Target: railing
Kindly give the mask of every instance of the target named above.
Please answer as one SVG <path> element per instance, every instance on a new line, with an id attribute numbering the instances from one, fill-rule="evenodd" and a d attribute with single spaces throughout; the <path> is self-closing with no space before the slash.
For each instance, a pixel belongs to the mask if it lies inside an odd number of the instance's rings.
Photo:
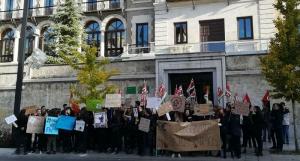
<path id="1" fill-rule="evenodd" d="M 127 45 L 127 52 L 130 54 L 142 54 L 154 52 L 154 43 L 152 43 L 154 42 L 150 43 L 146 45 L 142 46 L 138 46 L 135 44 L 133 44 Z"/>
<path id="2" fill-rule="evenodd" d="M 100 0 L 102 1 L 86 2 L 78 3 L 83 12 L 89 12 L 105 10 L 118 9 L 124 8 L 124 0 Z M 28 13 L 29 17 L 42 16 L 46 16 L 51 15 L 56 12 L 57 5 L 53 5 L 55 6 L 49 6 L 37 7 L 29 8 L 29 12 Z M 0 20 L 5 20 L 22 18 L 23 14 L 23 9 L 13 9 L 15 10 L 4 11 L 0 11 Z"/>
<path id="3" fill-rule="evenodd" d="M 170 53 L 170 54 L 175 53 L 192 53 L 203 52 L 207 53 L 216 52 L 224 52 L 227 54 L 239 54 L 243 53 L 267 51 L 268 49 L 269 40 L 246 40 L 248 41 L 241 40 L 238 40 L 234 41 L 220 41 L 208 42 L 204 42 L 193 44 L 187 44 L 175 45 L 167 46 L 163 45 L 159 46 L 155 46 L 155 53 L 159 54 Z"/>

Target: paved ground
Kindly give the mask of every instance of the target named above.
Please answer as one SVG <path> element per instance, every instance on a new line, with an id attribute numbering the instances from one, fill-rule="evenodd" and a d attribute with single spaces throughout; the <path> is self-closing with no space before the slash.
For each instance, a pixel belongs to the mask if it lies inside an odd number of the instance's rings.
<path id="1" fill-rule="evenodd" d="M 68 154 L 58 154 L 54 155 L 40 154 L 30 154 L 25 156 L 23 155 L 17 155 L 13 154 L 14 149 L 0 149 L 0 161 L 170 161 L 174 160 L 191 161 L 212 161 L 233 160 L 233 159 L 229 158 L 225 159 L 216 157 L 207 157 L 203 156 L 191 157 L 173 158 L 169 157 L 149 157 L 147 156 L 143 157 L 135 155 L 129 155 L 121 153 L 117 155 L 98 153 L 91 152 L 86 155 L 72 154 L 74 153 Z M 300 161 L 300 155 L 285 155 L 271 154 L 265 149 L 263 157 L 257 157 L 253 154 L 253 150 L 248 150 L 248 154 L 243 154 L 241 159 L 234 159 L 234 160 L 245 161 Z M 288 150 L 293 148 L 293 145 L 287 146 L 285 144 L 285 149 Z M 270 147 L 267 144 L 266 147 Z"/>

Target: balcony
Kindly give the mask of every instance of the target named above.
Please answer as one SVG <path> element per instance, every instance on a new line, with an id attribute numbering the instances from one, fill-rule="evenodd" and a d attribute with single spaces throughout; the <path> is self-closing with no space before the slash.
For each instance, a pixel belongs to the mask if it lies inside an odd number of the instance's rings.
<path id="1" fill-rule="evenodd" d="M 81 5 L 80 3 L 82 10 L 83 8 L 83 12 L 92 12 L 106 10 L 111 10 L 124 8 L 124 0 L 101 0 L 103 1 L 99 1 L 83 2 Z"/>
<path id="2" fill-rule="evenodd" d="M 222 41 L 206 42 L 190 44 L 170 45 L 154 45 L 154 43 L 149 43 L 151 44 L 147 47 L 137 47 L 134 45 L 128 45 L 126 48 L 124 53 L 129 56 L 132 55 L 151 54 L 149 53 L 156 54 L 169 54 L 192 53 L 211 53 L 222 52 L 226 54 L 227 55 L 234 55 L 251 54 L 266 53 L 268 50 L 269 43 L 270 39 L 263 39 L 261 40 L 252 40 L 242 41 L 238 40 L 234 41 Z"/>

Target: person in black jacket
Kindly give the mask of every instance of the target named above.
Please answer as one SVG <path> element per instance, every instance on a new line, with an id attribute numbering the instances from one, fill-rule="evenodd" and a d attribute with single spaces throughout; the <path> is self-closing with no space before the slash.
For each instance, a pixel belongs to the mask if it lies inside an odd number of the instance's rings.
<path id="1" fill-rule="evenodd" d="M 254 114 L 252 115 L 252 119 L 254 124 L 254 128 L 253 131 L 257 145 L 257 148 L 255 152 L 257 156 L 261 156 L 264 154 L 262 153 L 263 147 L 262 134 L 263 128 L 265 123 L 264 122 L 263 115 L 261 110 L 260 107 L 256 106 L 254 108 Z"/>
<path id="2" fill-rule="evenodd" d="M 271 116 L 272 130 L 273 134 L 272 135 L 273 147 L 270 149 L 275 149 L 277 151 L 282 151 L 283 145 L 283 135 L 282 131 L 283 111 L 283 107 L 280 107 L 280 104 L 276 104 L 278 103 L 274 104 L 272 109 Z"/>
<path id="3" fill-rule="evenodd" d="M 231 111 L 229 118 L 228 129 L 229 129 L 230 139 L 230 146 L 231 152 L 235 153 L 234 154 L 237 158 L 241 158 L 241 144 L 240 140 L 241 134 L 240 115 L 235 114 Z M 232 157 L 234 157 L 233 155 L 232 153 Z M 234 109 L 233 107 L 232 110 Z"/>
<path id="4" fill-rule="evenodd" d="M 28 118 L 25 114 L 26 110 L 24 109 L 22 109 L 19 114 L 17 118 L 16 124 L 19 126 L 16 129 L 16 134 L 15 136 L 17 148 L 15 153 L 18 154 L 20 154 L 21 150 L 20 150 L 23 145 L 23 154 L 25 155 L 27 154 L 26 141 L 26 131 Z"/>
<path id="5" fill-rule="evenodd" d="M 229 121 L 230 111 L 227 110 L 227 107 L 225 113 L 222 108 L 221 110 L 220 108 L 219 114 L 221 127 L 220 125 L 220 132 L 222 143 L 223 158 L 226 158 L 227 154 L 226 156 L 227 151 L 228 141 L 228 125 Z"/>

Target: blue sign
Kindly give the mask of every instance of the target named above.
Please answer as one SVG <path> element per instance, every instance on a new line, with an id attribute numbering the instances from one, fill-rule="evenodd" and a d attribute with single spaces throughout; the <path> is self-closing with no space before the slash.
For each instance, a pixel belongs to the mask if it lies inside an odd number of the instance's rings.
<path id="1" fill-rule="evenodd" d="M 76 118 L 75 117 L 67 116 L 59 116 L 58 119 L 58 121 L 56 125 L 56 128 L 59 129 L 67 130 L 72 131 L 74 129 L 75 125 Z"/>
<path id="2" fill-rule="evenodd" d="M 47 117 L 46 120 L 45 126 L 45 130 L 44 134 L 53 135 L 58 135 L 58 128 L 57 130 L 56 126 L 58 119 L 57 117 Z"/>

